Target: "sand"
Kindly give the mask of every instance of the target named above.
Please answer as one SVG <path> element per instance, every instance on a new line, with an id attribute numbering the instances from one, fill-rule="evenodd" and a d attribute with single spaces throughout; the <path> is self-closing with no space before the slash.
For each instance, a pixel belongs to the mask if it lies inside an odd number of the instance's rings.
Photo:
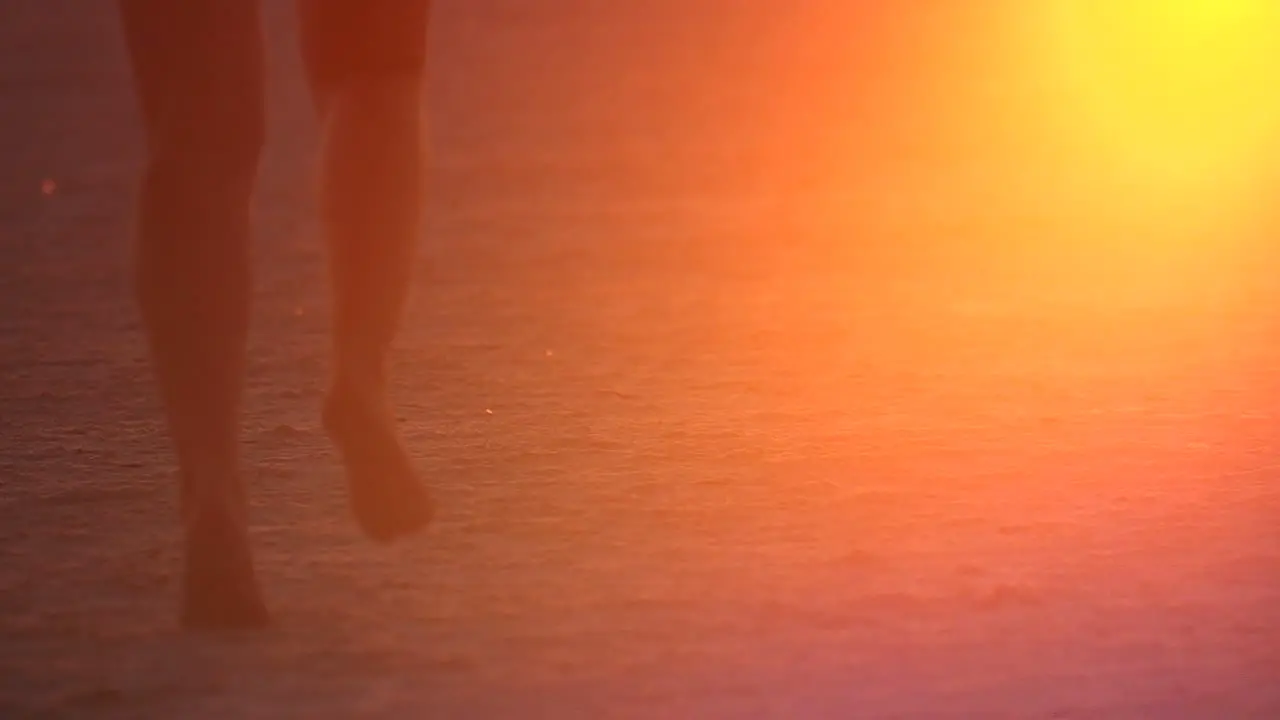
<path id="1" fill-rule="evenodd" d="M 1120 280 L 1050 284 L 1007 272 L 1003 286 L 927 263 L 908 267 L 847 246 L 876 238 L 1066 232 L 1061 225 L 975 210 L 968 220 L 861 210 L 833 218 L 811 212 L 846 202 L 827 192 L 772 194 L 736 161 L 734 138 L 707 145 L 698 107 L 677 118 L 658 85 L 627 61 L 626 33 L 659 33 L 596 4 L 440 3 L 433 102 L 437 110 L 433 210 L 396 370 L 404 433 L 440 501 L 440 519 L 425 535 L 389 549 L 364 543 L 346 514 L 340 474 L 318 424 L 328 309 L 306 180 L 315 136 L 296 69 L 286 2 L 268 2 L 273 47 L 272 135 L 258 206 L 258 294 L 245 425 L 246 473 L 253 486 L 253 538 L 278 628 L 255 636 L 184 636 L 174 622 L 177 531 L 172 461 L 158 417 L 128 284 L 128 210 L 141 150 L 127 74 L 109 2 L 22 0 L 6 4 L 0 24 L 0 254 L 0 716 L 126 718 L 993 718 L 1280 718 L 1280 546 L 1277 542 L 1276 310 L 1208 281 L 1197 293 Z M 721 114 L 748 106 L 749 89 L 698 99 Z M 728 61 L 708 51 L 699 66 L 709 76 Z M 664 62 L 694 52 L 681 34 Z"/>

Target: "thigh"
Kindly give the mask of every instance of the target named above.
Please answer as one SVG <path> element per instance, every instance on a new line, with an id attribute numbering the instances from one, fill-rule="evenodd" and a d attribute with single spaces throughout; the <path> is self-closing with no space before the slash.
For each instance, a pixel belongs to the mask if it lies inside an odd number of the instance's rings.
<path id="1" fill-rule="evenodd" d="M 152 142 L 176 135 L 198 135 L 202 142 L 214 141 L 209 149 L 217 149 L 221 137 L 240 145 L 260 138 L 265 120 L 265 55 L 258 0 L 117 0 L 142 112 Z"/>
<path id="2" fill-rule="evenodd" d="M 328 95 L 350 82 L 359 82 L 363 79 L 390 76 L 424 76 L 426 67 L 427 31 L 431 0 L 297 0 L 303 57 L 314 94 L 321 106 Z"/>

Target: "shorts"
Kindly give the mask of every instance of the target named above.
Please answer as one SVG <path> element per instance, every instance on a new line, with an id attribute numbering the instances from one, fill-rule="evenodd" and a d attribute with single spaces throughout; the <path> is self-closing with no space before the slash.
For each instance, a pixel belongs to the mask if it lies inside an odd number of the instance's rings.
<path id="1" fill-rule="evenodd" d="M 265 55 L 260 0 L 117 0 L 140 99 L 149 126 L 177 109 L 195 113 L 222 115 L 224 110 L 235 123 L 260 113 L 265 85 Z M 314 93 L 320 99 L 349 82 L 387 76 L 420 77 L 425 74 L 430 0 L 296 0 L 303 60 Z"/>
<path id="2" fill-rule="evenodd" d="M 420 76 L 425 73 L 430 0 L 297 0 L 303 57 L 313 87 L 319 91 L 339 86 L 353 77 L 366 76 Z"/>

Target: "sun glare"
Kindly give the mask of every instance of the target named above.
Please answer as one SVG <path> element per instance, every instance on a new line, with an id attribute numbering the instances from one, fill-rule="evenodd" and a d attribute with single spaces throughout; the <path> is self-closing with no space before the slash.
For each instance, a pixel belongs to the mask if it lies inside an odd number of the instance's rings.
<path id="1" fill-rule="evenodd" d="M 1143 173 L 1146 179 L 1199 186 L 1252 170 L 1270 148 L 1280 114 L 1280 62 L 1280 3 L 1272 0 L 1047 0 L 1051 62 L 1062 71 L 1069 90 L 1063 110 L 1118 160 Z"/>

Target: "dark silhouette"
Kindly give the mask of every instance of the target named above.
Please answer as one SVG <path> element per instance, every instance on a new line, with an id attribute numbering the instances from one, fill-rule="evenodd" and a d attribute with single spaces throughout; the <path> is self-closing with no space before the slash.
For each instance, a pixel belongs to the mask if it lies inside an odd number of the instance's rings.
<path id="1" fill-rule="evenodd" d="M 250 303 L 250 203 L 264 137 L 264 48 L 258 0 L 119 0 L 148 137 L 148 157 L 138 211 L 136 290 L 181 475 L 181 505 L 185 539 L 182 618 L 187 627 L 253 627 L 269 622 L 255 573 L 246 530 L 247 501 L 238 465 L 239 419 Z M 429 0 L 297 0 L 304 59 L 325 132 L 320 191 L 335 303 L 333 330 L 334 371 L 323 411 L 324 426 L 344 457 L 353 514 L 366 534 L 377 541 L 389 541 L 422 527 L 430 518 L 430 501 L 405 452 L 386 399 L 386 358 L 410 284 L 411 260 L 420 225 L 423 190 L 422 102 Z"/>

